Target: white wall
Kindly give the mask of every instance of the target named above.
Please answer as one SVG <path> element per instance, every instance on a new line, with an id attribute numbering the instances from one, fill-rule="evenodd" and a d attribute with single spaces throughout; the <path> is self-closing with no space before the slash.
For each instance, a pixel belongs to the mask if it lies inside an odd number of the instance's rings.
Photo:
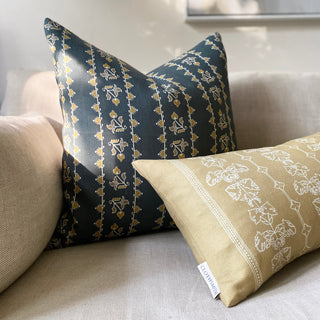
<path id="1" fill-rule="evenodd" d="M 15 0 L 0 0 L 1 7 L 0 18 L 0 99 L 2 102 L 5 88 L 5 76 L 8 69 L 15 68 L 40 69 L 52 69 L 52 58 L 43 31 L 43 21 L 46 16 L 62 24 L 81 37 L 110 53 L 118 56 L 142 71 L 148 71 L 156 67 L 184 50 L 189 49 L 206 36 L 216 31 L 222 34 L 229 61 L 229 71 L 255 70 L 270 71 L 320 71 L 320 20 L 291 22 L 227 23 L 215 22 L 196 24 L 184 23 L 185 7 L 185 0 Z"/>

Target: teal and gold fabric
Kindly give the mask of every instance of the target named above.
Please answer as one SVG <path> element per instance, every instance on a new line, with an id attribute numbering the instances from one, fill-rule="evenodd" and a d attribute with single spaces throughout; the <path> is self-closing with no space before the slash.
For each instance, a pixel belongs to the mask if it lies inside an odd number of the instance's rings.
<path id="1" fill-rule="evenodd" d="M 226 55 L 219 33 L 208 37 L 192 49 L 145 75 L 119 59 L 82 40 L 64 27 L 47 18 L 44 24 L 45 33 L 53 54 L 57 82 L 60 92 L 60 102 L 64 119 L 63 136 L 64 149 L 63 160 L 63 182 L 65 207 L 49 246 L 58 247 L 103 240 L 175 227 L 164 205 L 147 181 L 140 176 L 131 164 L 134 159 L 169 159 L 199 156 L 235 150 L 236 143 L 228 84 Z"/>

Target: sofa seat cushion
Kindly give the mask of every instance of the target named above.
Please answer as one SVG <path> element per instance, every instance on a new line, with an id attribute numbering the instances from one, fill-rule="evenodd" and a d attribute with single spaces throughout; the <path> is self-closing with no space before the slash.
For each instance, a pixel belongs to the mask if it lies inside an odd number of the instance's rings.
<path id="1" fill-rule="evenodd" d="M 237 306 L 227 309 L 221 301 L 213 299 L 197 269 L 197 264 L 191 252 L 178 230 L 167 232 L 66 248 L 44 252 L 34 265 L 29 269 L 25 275 L 0 295 L 0 313 L 2 320 L 57 319 L 107 319 L 111 320 L 134 319 L 162 320 L 173 319 L 241 319 L 251 320 L 262 319 L 316 319 L 320 310 L 318 300 L 320 293 L 320 252 L 318 251 L 305 255 L 286 267 L 270 279 L 259 291 Z"/>

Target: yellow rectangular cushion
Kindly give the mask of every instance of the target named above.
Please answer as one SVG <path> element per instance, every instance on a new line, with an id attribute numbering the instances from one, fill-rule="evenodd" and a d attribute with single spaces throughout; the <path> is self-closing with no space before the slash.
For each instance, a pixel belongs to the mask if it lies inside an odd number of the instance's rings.
<path id="1" fill-rule="evenodd" d="M 210 269 L 216 279 L 221 291 L 220 298 L 226 306 L 233 306 L 255 291 L 271 276 L 284 266 L 298 257 L 319 247 L 320 240 L 320 132 L 311 136 L 295 140 L 273 147 L 239 151 L 216 155 L 178 160 L 134 160 L 133 165 L 151 184 L 163 200 L 168 210 L 190 247 L 198 263 L 207 262 Z"/>

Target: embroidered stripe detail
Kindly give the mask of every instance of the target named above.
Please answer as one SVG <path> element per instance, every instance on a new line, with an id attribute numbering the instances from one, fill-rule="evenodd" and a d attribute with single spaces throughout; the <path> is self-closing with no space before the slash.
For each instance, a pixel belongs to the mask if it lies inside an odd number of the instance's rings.
<path id="1" fill-rule="evenodd" d="M 118 61 L 121 67 L 122 76 L 124 83 L 128 105 L 128 109 L 130 121 L 131 136 L 132 144 L 132 149 L 133 153 L 132 155 L 133 161 L 137 159 L 141 156 L 141 153 L 137 150 L 135 145 L 137 141 L 136 140 L 137 135 L 135 135 L 134 130 L 134 124 L 133 126 L 134 121 L 133 114 L 139 110 L 131 105 L 131 101 L 136 97 L 131 93 L 129 92 L 129 88 L 134 85 L 128 83 L 127 79 L 130 76 L 126 72 L 129 70 L 124 66 L 124 62 L 118 59 Z M 141 208 L 137 204 L 137 196 L 138 192 L 140 192 L 137 188 L 137 172 L 134 168 L 133 181 L 133 197 L 132 214 L 131 221 L 129 229 L 128 234 L 129 235 L 137 231 L 134 226 L 140 222 L 136 219 L 136 213 L 140 212 Z"/>
<path id="2" fill-rule="evenodd" d="M 209 136 L 214 140 L 214 144 L 213 146 L 210 150 L 212 151 L 210 152 L 216 153 L 217 144 L 216 137 L 216 122 L 212 106 L 209 97 L 208 93 L 203 86 L 200 80 L 192 73 L 186 68 L 185 67 L 181 65 L 176 63 L 169 62 L 165 64 L 165 66 L 172 67 L 176 67 L 176 70 L 183 70 L 185 75 L 191 77 L 192 81 L 194 81 L 199 84 L 198 85 L 197 87 L 203 92 L 202 98 L 206 100 L 208 104 L 207 106 L 207 110 L 211 115 L 209 122 L 213 127 L 213 132 L 214 133 Z"/>
<path id="3" fill-rule="evenodd" d="M 160 115 L 160 120 L 162 124 L 162 134 L 158 139 L 163 145 L 163 150 L 158 153 L 158 154 L 162 159 L 166 159 L 167 155 L 166 153 L 167 149 L 166 144 L 167 141 L 166 136 L 166 131 L 165 122 L 162 105 L 160 95 L 156 82 L 151 78 L 146 79 L 152 83 L 149 87 L 150 88 L 154 90 L 155 94 L 152 95 L 152 98 L 157 101 L 158 105 L 158 107 L 154 109 L 154 112 Z"/>
<path id="4" fill-rule="evenodd" d="M 71 237 L 75 237 L 76 233 L 74 229 L 74 225 L 78 223 L 75 217 L 74 212 L 75 210 L 80 208 L 80 204 L 76 201 L 77 195 L 79 188 L 77 181 L 81 179 L 77 171 L 78 160 L 76 158 L 76 153 L 80 151 L 76 144 L 76 140 L 79 135 L 75 128 L 75 124 L 78 120 L 74 113 L 75 109 L 77 108 L 73 102 L 72 98 L 76 93 L 71 89 L 71 85 L 72 81 L 69 74 L 73 71 L 68 67 L 68 63 L 70 60 L 66 55 L 66 50 L 71 48 L 67 44 L 66 46 L 65 39 L 70 39 L 66 35 L 67 30 L 64 28 L 62 39 L 62 49 L 64 57 L 63 59 L 64 63 L 64 67 L 66 76 L 66 84 L 69 100 L 71 112 L 71 119 L 73 134 L 72 133 L 73 143 L 73 163 L 74 167 L 73 176 L 75 177 L 74 182 L 73 195 L 71 203 L 71 208 L 70 208 L 73 218 L 71 229 L 68 233 L 66 243 L 68 245 L 72 243 Z"/>
<path id="5" fill-rule="evenodd" d="M 233 135 L 233 131 L 231 125 L 231 120 L 230 113 L 229 115 L 231 109 L 226 100 L 228 96 L 225 92 L 225 85 L 223 81 L 221 80 L 222 76 L 216 72 L 216 67 L 211 65 L 206 58 L 203 57 L 200 52 L 196 52 L 193 50 L 187 52 L 198 57 L 206 63 L 217 77 L 218 80 L 221 86 L 222 91 L 226 108 L 226 115 L 228 120 L 228 124 L 230 137 L 234 136 Z M 235 150 L 235 143 L 232 139 L 231 143 L 232 145 L 232 150 Z"/>
<path id="6" fill-rule="evenodd" d="M 86 45 L 90 48 L 85 52 L 90 55 L 91 59 L 87 62 L 89 65 L 90 69 L 87 71 L 92 77 L 89 82 L 94 88 L 92 96 L 95 98 L 95 104 L 91 108 L 98 113 L 98 121 L 95 119 L 91 121 L 95 122 L 98 125 L 99 129 L 98 133 L 95 135 L 97 140 L 100 141 L 100 145 L 95 152 L 100 156 L 100 160 L 96 162 L 96 166 L 100 169 L 100 175 L 95 179 L 100 185 L 96 192 L 100 197 L 100 204 L 95 207 L 95 209 L 100 215 L 100 219 L 94 222 L 94 223 L 99 230 L 92 235 L 97 239 L 95 240 L 100 240 L 102 235 L 103 229 L 103 223 L 105 211 L 105 200 L 104 198 L 105 194 L 104 190 L 105 186 L 105 181 L 104 164 L 103 166 L 104 158 L 104 140 L 101 110 L 98 91 L 95 59 L 94 50 L 91 44 Z"/>
<path id="7" fill-rule="evenodd" d="M 189 126 L 191 138 L 190 139 L 191 143 L 192 157 L 196 156 L 199 152 L 194 146 L 195 142 L 198 138 L 199 137 L 195 134 L 193 128 L 197 125 L 196 121 L 192 119 L 192 114 L 195 110 L 190 106 L 189 101 L 191 98 L 190 96 L 189 98 L 185 92 L 185 88 L 179 83 L 164 77 L 160 76 L 156 74 L 151 73 L 148 75 L 152 78 L 153 78 L 166 81 L 171 84 L 178 86 L 182 93 L 186 102 L 188 111 L 188 116 Z M 159 98 L 160 100 L 160 95 Z"/>

